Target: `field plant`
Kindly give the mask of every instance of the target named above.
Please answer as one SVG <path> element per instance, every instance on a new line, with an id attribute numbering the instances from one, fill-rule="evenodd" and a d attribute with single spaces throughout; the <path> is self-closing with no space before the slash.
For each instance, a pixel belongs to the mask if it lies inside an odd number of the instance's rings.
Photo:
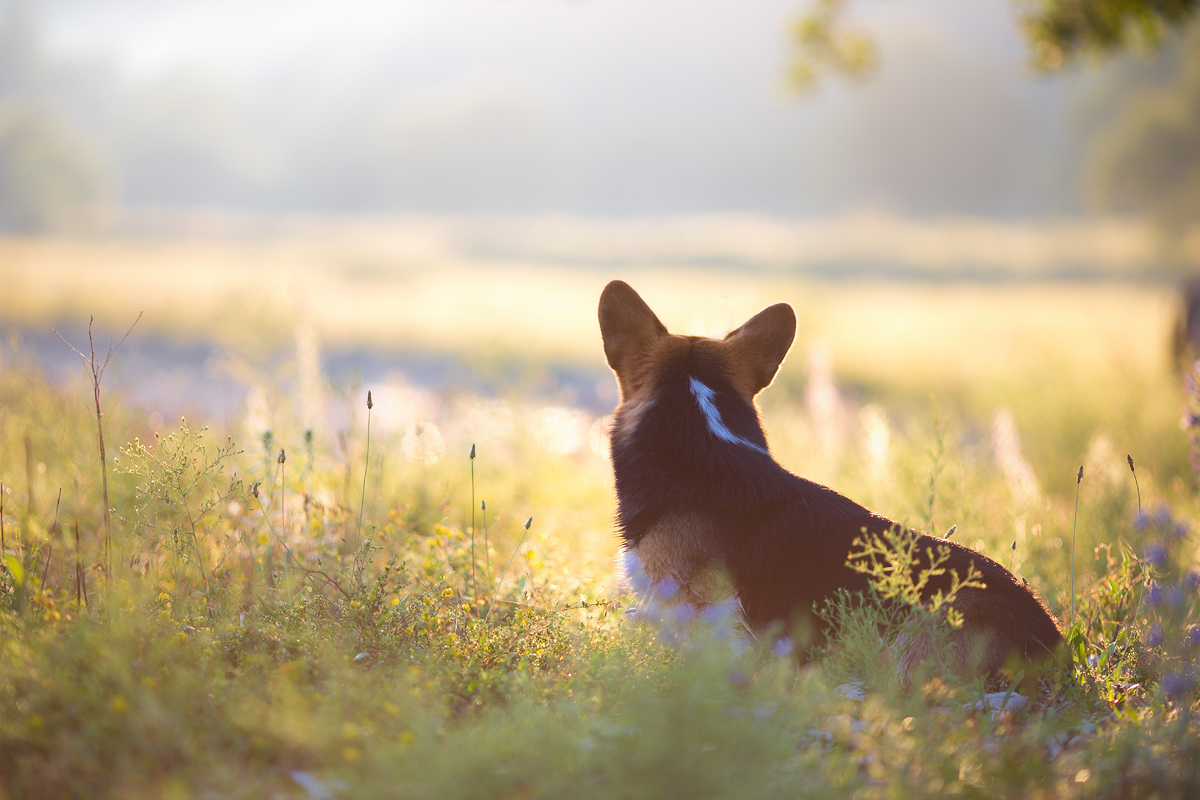
<path id="1" fill-rule="evenodd" d="M 369 437 L 357 395 L 341 429 L 315 432 L 284 412 L 246 444 L 182 420 L 157 431 L 117 396 L 106 413 L 106 435 L 127 443 L 111 463 L 112 569 L 106 565 L 103 488 L 95 474 L 94 419 L 73 387 L 51 387 L 24 363 L 0 368 L 0 474 L 4 547 L 0 588 L 0 798 L 701 797 L 1191 797 L 1200 792 L 1197 658 L 1200 648 L 1194 482 L 1178 454 L 1137 453 L 1139 488 L 1121 453 L 1096 445 L 1082 452 L 1065 437 L 1038 458 L 989 437 L 993 418 L 970 393 L 942 393 L 932 421 L 926 394 L 871 394 L 875 449 L 850 447 L 820 461 L 834 487 L 914 526 L 933 525 L 1007 564 L 1039 590 L 1063 623 L 1068 645 L 1041 677 L 997 692 L 928 663 L 909 687 L 897 681 L 894 645 L 902 635 L 949 636 L 958 621 L 954 597 L 978 584 L 975 573 L 953 576 L 949 589 L 923 605 L 916 598 L 944 565 L 936 547 L 924 554 L 902 530 L 861 542 L 852 563 L 873 580 L 868 597 L 842 595 L 821 610 L 831 633 L 816 647 L 778 634 L 757 640 L 742 628 L 732 602 L 699 610 L 677 601 L 678 588 L 616 575 L 606 462 L 591 452 L 555 453 L 530 436 L 535 413 L 513 405 L 513 424 L 468 426 L 460 450 L 451 436 L 436 461 L 381 423 L 387 411 L 377 391 Z M 785 387 L 765 412 L 774 450 L 786 466 L 807 472 L 814 428 Z M 1152 415 L 1126 434 L 1132 440 L 1187 439 Z M 1075 595 L 1068 593 L 1071 530 L 1077 531 Z M 480 420 L 481 401 L 464 399 L 460 417 Z M 1009 471 L 992 455 L 1002 445 L 1018 455 Z M 1083 483 L 1073 481 L 1080 458 L 1091 458 Z M 1021 424 L 1049 430 L 1056 420 L 1037 417 Z"/>

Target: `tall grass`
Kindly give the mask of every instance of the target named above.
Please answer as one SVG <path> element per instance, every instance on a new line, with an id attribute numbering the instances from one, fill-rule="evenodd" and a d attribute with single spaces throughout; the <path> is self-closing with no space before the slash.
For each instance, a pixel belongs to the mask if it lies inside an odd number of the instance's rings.
<path id="1" fill-rule="evenodd" d="M 948 523 L 958 540 L 997 558 L 1020 542 L 1018 570 L 1058 612 L 1075 608 L 1065 661 L 1022 694 L 1024 704 L 984 697 L 984 687 L 928 667 L 907 691 L 896 682 L 885 609 L 850 598 L 827 609 L 839 626 L 822 649 L 783 656 L 743 635 L 727 616 L 674 605 L 660 615 L 624 613 L 640 601 L 622 591 L 613 570 L 612 500 L 606 463 L 589 451 L 557 454 L 527 434 L 536 414 L 518 412 L 511 432 L 469 431 L 494 443 L 482 460 L 405 461 L 399 432 L 345 425 L 345 456 L 368 446 L 389 469 L 367 470 L 357 499 L 332 446 L 338 431 L 307 439 L 299 423 L 282 413 L 264 455 L 244 452 L 228 434 L 180 423 L 151 432 L 137 410 L 110 400 L 106 431 L 126 442 L 112 476 L 112 573 L 106 572 L 102 487 L 89 469 L 94 421 L 74 389 L 48 386 L 33 370 L 0 368 L 0 519 L 10 551 L 0 574 L 0 797 L 563 797 L 999 797 L 1188 796 L 1197 792 L 1196 536 L 1184 519 L 1197 513 L 1190 475 L 1177 450 L 1140 456 L 1149 509 L 1169 502 L 1169 510 L 1137 515 L 1141 493 L 1089 467 L 1089 492 L 1076 495 L 1046 476 L 1080 462 L 1088 438 L 1053 437 L 1024 453 L 1045 489 L 1034 498 L 1018 497 L 993 458 L 986 434 L 996 404 L 981 411 L 975 390 L 942 392 L 932 424 L 923 393 L 858 386 L 843 391 L 885 405 L 891 431 L 886 484 L 876 484 L 852 424 L 837 468 L 825 477 L 836 489 L 919 526 Z M 782 379 L 763 411 L 773 449 L 784 464 L 803 473 L 821 461 L 807 417 Z M 1134 414 L 1135 402 L 1115 440 L 1157 442 L 1182 438 L 1168 414 Z M 878 590 L 903 599 L 908 573 L 881 550 L 870 567 Z M 1040 413 L 1013 412 L 1024 432 L 1066 425 L 1055 402 Z M 483 548 L 461 507 L 485 495 Z M 311 465 L 288 471 L 274 455 L 303 442 Z M 24 499 L 9 486 L 28 469 L 25 430 L 37 459 Z M 1147 541 L 1140 555 L 1122 544 L 1137 532 Z M 506 563 L 497 580 L 490 570 L 491 547 Z M 258 488 L 278 476 L 281 490 L 270 500 Z M 106 591 L 88 598 L 88 585 L 107 573 Z M 951 605 L 925 623 L 952 625 Z M 61 515 L 75 532 L 71 543 L 55 521 Z M 1148 575 L 1144 612 L 1136 597 Z"/>

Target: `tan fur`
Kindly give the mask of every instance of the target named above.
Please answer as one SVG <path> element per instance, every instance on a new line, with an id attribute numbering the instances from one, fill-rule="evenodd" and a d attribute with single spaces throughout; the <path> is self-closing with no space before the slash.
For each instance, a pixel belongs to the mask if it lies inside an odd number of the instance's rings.
<path id="1" fill-rule="evenodd" d="M 678 514 L 663 520 L 653 527 L 636 547 L 636 553 L 648 575 L 657 582 L 669 577 L 679 584 L 682 599 L 695 605 L 705 605 L 721 598 L 723 580 L 719 554 L 715 548 L 712 533 L 702 516 L 694 514 Z"/>

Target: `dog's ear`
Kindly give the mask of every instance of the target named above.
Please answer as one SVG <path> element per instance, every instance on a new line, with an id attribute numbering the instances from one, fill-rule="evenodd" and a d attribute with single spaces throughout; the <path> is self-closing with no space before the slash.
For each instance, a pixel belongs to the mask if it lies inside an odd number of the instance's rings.
<path id="1" fill-rule="evenodd" d="M 606 358 L 609 365 L 616 373 L 623 387 L 627 387 L 633 377 L 631 373 L 635 361 L 642 354 L 660 337 L 667 335 L 667 330 L 648 306 L 630 286 L 622 281 L 614 280 L 607 285 L 601 294 L 598 311 L 599 321 Z"/>
<path id="2" fill-rule="evenodd" d="M 779 303 L 763 310 L 725 337 L 725 341 L 731 349 L 736 370 L 741 373 L 743 388 L 753 396 L 771 383 L 795 336 L 796 318 L 793 309 L 786 303 Z"/>

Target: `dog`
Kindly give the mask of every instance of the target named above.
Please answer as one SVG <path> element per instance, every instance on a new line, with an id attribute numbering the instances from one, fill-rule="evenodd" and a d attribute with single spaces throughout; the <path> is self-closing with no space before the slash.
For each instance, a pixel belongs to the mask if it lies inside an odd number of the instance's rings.
<path id="1" fill-rule="evenodd" d="M 772 382 L 794 339 L 796 315 L 786 302 L 770 306 L 721 339 L 672 335 L 629 284 L 612 280 L 601 293 L 598 312 L 605 356 L 618 381 L 619 397 L 611 428 L 610 449 L 618 504 L 617 525 L 627 560 L 654 582 L 673 582 L 684 602 L 706 605 L 725 579 L 740 606 L 743 622 L 753 632 L 810 630 L 820 639 L 827 625 L 816 612 L 840 591 L 868 593 L 869 579 L 847 563 L 856 542 L 902 527 L 828 488 L 788 472 L 771 456 L 754 397 Z M 951 633 L 950 668 L 966 676 L 999 677 L 1011 657 L 1030 664 L 1053 652 L 1063 638 L 1057 622 L 1037 595 L 996 561 L 951 541 L 918 534 L 918 553 L 947 548 L 947 567 L 964 579 L 973 565 L 986 587 L 960 590 L 953 604 L 964 623 Z M 917 634 L 896 642 L 902 684 L 919 664 L 939 655 L 936 637 Z M 946 573 L 926 585 L 923 600 L 950 587 L 951 577 Z"/>

